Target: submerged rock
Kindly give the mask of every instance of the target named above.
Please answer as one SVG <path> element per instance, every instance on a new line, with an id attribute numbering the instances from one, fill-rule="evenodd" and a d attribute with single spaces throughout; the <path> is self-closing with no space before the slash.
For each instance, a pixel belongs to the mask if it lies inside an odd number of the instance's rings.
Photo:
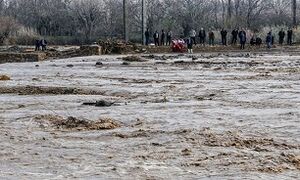
<path id="1" fill-rule="evenodd" d="M 103 64 L 103 63 L 99 61 L 97 62 L 96 62 L 95 66 L 102 66 Z"/>
<path id="2" fill-rule="evenodd" d="M 131 64 L 128 62 L 123 62 L 122 65 L 127 66 Z"/>
<path id="3" fill-rule="evenodd" d="M 93 106 L 100 107 L 109 107 L 115 104 L 115 102 L 111 102 L 103 100 L 99 100 L 101 101 L 91 102 L 84 102 L 83 105 Z"/>
<path id="4" fill-rule="evenodd" d="M 198 57 L 192 57 L 193 62 L 194 60 L 198 60 Z"/>
<path id="5" fill-rule="evenodd" d="M 67 64 L 69 65 L 65 65 L 70 68 L 74 67 L 74 65 L 72 64 Z"/>

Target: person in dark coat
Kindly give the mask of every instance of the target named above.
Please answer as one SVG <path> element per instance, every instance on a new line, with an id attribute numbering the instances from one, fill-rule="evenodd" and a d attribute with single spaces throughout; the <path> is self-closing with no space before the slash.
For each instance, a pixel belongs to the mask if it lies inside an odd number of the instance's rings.
<path id="1" fill-rule="evenodd" d="M 288 45 L 292 45 L 292 43 L 293 31 L 290 27 L 289 30 L 287 32 L 287 43 Z"/>
<path id="2" fill-rule="evenodd" d="M 172 31 L 169 30 L 167 33 L 167 45 L 170 46 L 172 41 Z"/>
<path id="3" fill-rule="evenodd" d="M 161 37 L 161 45 L 164 46 L 165 44 L 165 42 L 166 34 L 164 30 L 162 30 Z"/>
<path id="4" fill-rule="evenodd" d="M 284 39 L 286 34 L 285 33 L 282 28 L 281 30 L 278 34 L 279 38 L 279 44 L 282 45 L 283 45 Z"/>
<path id="5" fill-rule="evenodd" d="M 255 34 L 257 33 L 254 33 L 250 40 L 250 44 L 251 46 L 255 46 L 260 47 L 260 46 L 262 43 L 262 39 Z"/>
<path id="6" fill-rule="evenodd" d="M 193 45 L 194 41 L 193 41 L 192 37 L 191 37 L 187 39 L 187 45 L 188 53 L 191 54 L 193 53 Z"/>
<path id="7" fill-rule="evenodd" d="M 200 44 L 201 45 L 205 46 L 206 34 L 206 32 L 202 27 L 199 32 Z"/>
<path id="8" fill-rule="evenodd" d="M 159 35 L 158 31 L 155 31 L 154 35 L 153 35 L 155 46 L 159 46 Z"/>
<path id="9" fill-rule="evenodd" d="M 267 36 L 266 39 L 267 47 L 269 50 L 272 46 L 272 32 L 270 31 Z"/>
<path id="10" fill-rule="evenodd" d="M 227 46 L 227 31 L 223 28 L 220 33 L 221 33 L 222 45 Z"/>
<path id="11" fill-rule="evenodd" d="M 252 46 L 256 45 L 256 40 L 255 36 L 252 36 L 250 40 L 250 45 Z"/>
<path id="12" fill-rule="evenodd" d="M 40 49 L 41 45 L 40 40 L 37 39 L 35 42 L 35 51 L 40 51 Z"/>
<path id="13" fill-rule="evenodd" d="M 150 36 L 149 28 L 147 28 L 147 30 L 145 32 L 145 43 L 148 47 L 149 44 L 149 40 Z"/>
<path id="14" fill-rule="evenodd" d="M 259 37 L 257 37 L 256 40 L 256 46 L 260 47 L 262 43 L 262 39 Z"/>
<path id="15" fill-rule="evenodd" d="M 245 45 L 247 40 L 246 33 L 244 29 L 243 29 L 239 32 L 239 36 L 241 47 L 240 47 L 242 50 L 245 49 Z"/>
<path id="16" fill-rule="evenodd" d="M 211 29 L 208 35 L 209 37 L 209 44 L 210 46 L 214 46 L 214 43 L 215 37 L 214 33 Z"/>
<path id="17" fill-rule="evenodd" d="M 44 39 L 43 38 L 40 42 L 40 44 L 42 47 L 42 51 L 48 50 L 47 49 L 47 41 Z"/>
<path id="18" fill-rule="evenodd" d="M 234 45 L 238 44 L 237 43 L 237 40 L 239 32 L 238 29 L 234 29 L 231 34 L 232 36 L 232 40 L 231 44 Z"/>

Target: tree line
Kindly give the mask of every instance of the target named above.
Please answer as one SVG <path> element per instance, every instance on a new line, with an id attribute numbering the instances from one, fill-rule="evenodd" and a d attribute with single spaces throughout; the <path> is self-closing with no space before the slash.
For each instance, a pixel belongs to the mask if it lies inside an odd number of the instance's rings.
<path id="1" fill-rule="evenodd" d="M 151 33 L 161 29 L 172 30 L 174 35 L 184 34 L 187 35 L 191 29 L 210 28 L 216 29 L 241 27 L 260 30 L 258 29 L 268 26 L 272 27 L 277 26 L 292 26 L 297 25 L 298 13 L 297 0 L 145 0 L 146 21 L 145 23 Z M 86 42 L 91 42 L 101 38 L 121 38 L 124 36 L 123 15 L 123 0 L 0 0 L 0 30 L 1 36 L 3 39 L 4 23 L 13 22 L 27 31 L 31 31 L 41 36 L 54 37 L 61 37 L 80 38 Z M 140 41 L 142 30 L 142 0 L 126 0 L 127 17 L 129 37 L 131 41 Z M 6 31 L 16 31 L 20 28 L 6 28 Z"/>

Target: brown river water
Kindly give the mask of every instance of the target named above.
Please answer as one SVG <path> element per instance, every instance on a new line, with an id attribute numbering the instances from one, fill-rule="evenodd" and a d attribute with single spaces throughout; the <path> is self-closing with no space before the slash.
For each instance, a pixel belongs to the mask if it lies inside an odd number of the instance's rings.
<path id="1" fill-rule="evenodd" d="M 22 63 L 0 64 L 0 73 L 10 76 L 11 80 L 0 82 L 0 179 L 186 179 L 300 179 L 300 56 L 291 54 L 264 54 L 196 54 L 192 56 L 183 55 L 159 55 L 145 58 L 144 62 L 131 62 L 123 64 L 120 56 L 95 56 L 30 63 Z M 112 106 L 100 107 L 83 105 L 84 102 L 93 102 L 103 100 L 113 102 Z M 67 125 L 69 117 L 73 117 L 74 126 Z M 101 61 L 103 65 L 95 66 L 97 61 Z M 75 123 L 81 123 L 79 129 Z"/>

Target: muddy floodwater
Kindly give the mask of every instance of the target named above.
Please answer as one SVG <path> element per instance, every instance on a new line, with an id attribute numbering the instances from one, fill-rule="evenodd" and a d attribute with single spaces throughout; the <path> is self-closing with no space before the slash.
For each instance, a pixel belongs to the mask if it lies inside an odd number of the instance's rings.
<path id="1" fill-rule="evenodd" d="M 0 74 L 9 76 L 10 80 L 0 81 L 0 179 L 180 179 L 300 179 L 300 54 L 273 54 L 269 53 L 255 54 L 233 54 L 160 55 L 150 56 L 145 55 L 140 62 L 123 62 L 122 56 L 97 56 L 28 63 L 0 64 Z"/>

